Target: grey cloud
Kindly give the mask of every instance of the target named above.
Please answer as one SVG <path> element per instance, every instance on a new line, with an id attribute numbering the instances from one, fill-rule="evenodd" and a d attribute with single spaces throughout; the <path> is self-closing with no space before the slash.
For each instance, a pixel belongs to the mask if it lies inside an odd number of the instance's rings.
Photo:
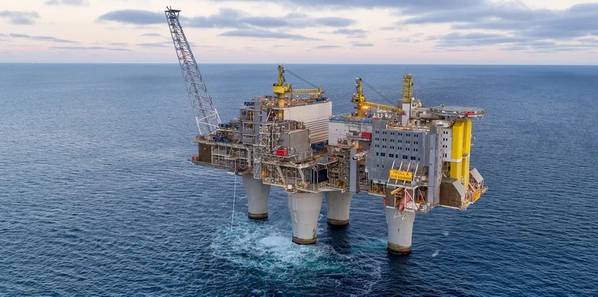
<path id="1" fill-rule="evenodd" d="M 467 0 L 445 0 L 441 1 L 433 0 L 286 0 L 285 2 L 304 7 L 361 8 L 386 8 L 394 10 L 401 21 L 397 22 L 397 26 L 414 25 L 436 23 L 450 24 L 455 31 L 461 35 L 448 35 L 438 39 L 439 45 L 446 46 L 452 44 L 459 46 L 476 45 L 475 41 L 471 43 L 464 34 L 477 34 L 470 31 L 490 31 L 498 34 L 498 36 L 469 36 L 471 40 L 478 41 L 477 45 L 484 44 L 501 44 L 526 42 L 525 47 L 534 46 L 541 48 L 543 42 L 554 40 L 583 43 L 582 38 L 589 36 L 598 36 L 598 3 L 588 3 L 578 4 L 566 9 L 557 10 L 545 9 L 534 9 L 515 1 Z M 566 49 L 587 48 L 583 46 L 570 46 Z M 272 2 L 279 2 L 272 0 L 266 0 Z M 385 26 L 384 30 L 391 28 Z"/>
<path id="2" fill-rule="evenodd" d="M 281 17 L 261 16 L 246 16 L 242 11 L 231 9 L 221 9 L 218 13 L 210 16 L 205 16 L 188 18 L 184 21 L 191 26 L 200 27 L 209 27 L 232 28 L 242 29 L 251 27 L 266 28 L 276 28 L 285 27 L 294 28 L 317 27 L 323 26 L 326 27 L 344 27 L 352 24 L 356 21 L 348 18 L 338 17 L 320 17 L 316 18 L 301 14 L 293 13 Z"/>
<path id="3" fill-rule="evenodd" d="M 44 3 L 47 5 L 68 5 L 77 6 L 88 5 L 86 4 L 88 3 L 83 0 L 49 0 Z"/>
<path id="4" fill-rule="evenodd" d="M 284 19 L 280 18 L 272 17 L 246 17 L 241 19 L 242 22 L 249 25 L 260 27 L 284 27 L 288 26 L 288 21 Z"/>
<path id="5" fill-rule="evenodd" d="M 564 46 L 559 43 L 548 44 L 554 40 L 579 44 L 583 43 L 582 38 L 589 36 L 598 36 L 598 3 L 579 4 L 563 10 L 533 9 L 523 5 L 511 2 L 504 2 L 498 3 L 486 1 L 480 1 L 477 5 L 451 10 L 453 11 L 435 10 L 418 12 L 410 14 L 403 24 L 415 24 L 442 23 L 451 24 L 454 30 L 478 31 L 482 30 L 498 32 L 496 36 L 482 36 L 475 33 L 448 34 L 438 40 L 440 46 L 472 46 L 479 45 L 513 43 L 510 49 L 534 47 L 538 49 L 571 50 L 588 48 L 583 46 Z"/>
<path id="6" fill-rule="evenodd" d="M 239 22 L 239 18 L 240 18 L 242 14 L 240 11 L 233 9 L 221 9 L 218 13 L 210 16 L 203 16 L 188 18 L 183 18 L 183 20 L 187 25 L 197 27 L 208 27 L 212 28 L 216 27 L 221 28 L 240 28 L 245 26 Z"/>
<path id="7" fill-rule="evenodd" d="M 158 37 L 162 36 L 162 35 L 158 33 L 154 33 L 150 32 L 149 33 L 145 33 L 141 34 L 141 36 L 150 37 Z"/>
<path id="8" fill-rule="evenodd" d="M 436 0 L 286 0 L 285 2 L 302 6 L 321 7 L 329 7 L 352 8 L 356 7 L 361 8 L 394 8 L 406 11 L 424 11 L 432 9 L 439 10 L 449 10 L 479 5 L 478 4 L 483 1 L 477 0 L 444 0 L 440 1 Z M 280 0 L 270 0 L 270 2 L 280 2 Z"/>
<path id="9" fill-rule="evenodd" d="M 355 21 L 351 19 L 339 17 L 324 17 L 320 18 L 316 18 L 314 19 L 315 23 L 325 26 L 336 27 L 345 27 L 351 25 L 355 23 Z"/>
<path id="10" fill-rule="evenodd" d="M 126 23 L 139 25 L 160 24 L 165 22 L 165 17 L 163 13 L 141 10 L 134 10 L 131 9 L 127 10 L 118 10 L 109 12 L 102 15 L 97 20 L 104 21 L 113 21 L 122 23 Z"/>
<path id="11" fill-rule="evenodd" d="M 534 40 L 529 38 L 525 38 L 501 34 L 487 33 L 452 33 L 438 38 L 438 46 L 442 48 L 453 49 L 458 48 L 487 46 L 488 45 L 496 45 L 501 46 L 504 50 L 514 51 L 545 52 L 566 51 L 585 50 L 589 50 L 594 49 L 596 45 L 595 41 L 590 40 L 576 39 L 558 42 L 553 40 Z"/>
<path id="12" fill-rule="evenodd" d="M 33 11 L 8 11 L 4 10 L 6 11 L 0 11 L 0 18 L 8 19 L 11 23 L 21 25 L 27 25 L 32 24 L 40 17 L 38 13 Z"/>
<path id="13" fill-rule="evenodd" d="M 260 29 L 237 29 L 239 30 L 228 31 L 219 35 L 223 36 L 244 37 L 262 38 L 271 39 L 280 39 L 301 40 L 319 40 L 315 38 L 312 38 L 297 34 L 293 34 L 289 33 L 272 31 Z"/>
<path id="14" fill-rule="evenodd" d="M 13 38 L 27 39 L 39 41 L 47 41 L 59 43 L 77 43 L 74 41 L 48 36 L 32 35 L 16 33 L 12 33 L 8 35 Z"/>
<path id="15" fill-rule="evenodd" d="M 352 37 L 365 37 L 367 31 L 360 29 L 354 29 L 343 28 L 333 31 L 332 33 L 336 34 L 340 34 L 345 35 Z"/>
<path id="16" fill-rule="evenodd" d="M 67 50 L 97 50 L 118 51 L 129 51 L 129 49 L 125 48 L 113 47 L 93 46 L 55 46 L 54 49 Z"/>
<path id="17" fill-rule="evenodd" d="M 525 41 L 524 39 L 505 35 L 501 34 L 489 33 L 459 33 L 455 32 L 442 36 L 438 39 L 439 45 L 444 47 L 463 46 L 475 46 L 490 45 L 512 43 Z"/>
<path id="18" fill-rule="evenodd" d="M 357 42 L 352 44 L 355 47 L 373 47 L 374 45 L 375 44 L 369 43 L 365 43 Z"/>
<path id="19" fill-rule="evenodd" d="M 504 48 L 507 50 L 514 51 L 537 52 L 542 52 L 546 53 L 555 52 L 572 51 L 587 50 L 591 50 L 595 48 L 595 45 L 583 44 L 566 44 L 561 44 L 553 42 L 546 41 L 542 42 L 535 42 L 523 43 L 510 46 Z"/>
<path id="20" fill-rule="evenodd" d="M 150 43 L 138 43 L 137 46 L 149 48 L 163 48 L 172 46 L 170 43 L 166 42 L 154 42 Z"/>
<path id="21" fill-rule="evenodd" d="M 323 27 L 344 27 L 356 23 L 352 19 L 341 17 L 311 17 L 306 15 L 294 13 L 279 17 L 259 16 L 247 16 L 244 12 L 233 9 L 226 8 L 221 10 L 217 13 L 209 16 L 187 17 L 181 16 L 181 21 L 184 25 L 193 27 L 214 28 L 231 28 L 238 29 L 259 28 L 279 28 L 283 27 L 288 28 Z M 160 13 L 142 10 L 115 10 L 107 13 L 99 17 L 99 20 L 120 22 L 140 25 L 149 24 L 159 24 L 164 22 L 164 16 Z"/>
<path id="22" fill-rule="evenodd" d="M 482 29 L 508 31 L 513 32 L 520 36 L 524 36 L 532 38 L 571 38 L 589 35 L 598 35 L 598 3 L 592 4 L 579 4 L 565 10 L 531 9 L 525 6 L 512 4 L 496 4 L 485 1 L 485 4 L 449 12 L 443 11 L 433 11 L 416 15 L 407 19 L 404 23 L 411 24 L 436 23 L 453 23 L 455 29 Z"/>
<path id="23" fill-rule="evenodd" d="M 321 45 L 314 48 L 321 49 L 329 49 L 340 48 L 340 46 L 334 45 Z"/>

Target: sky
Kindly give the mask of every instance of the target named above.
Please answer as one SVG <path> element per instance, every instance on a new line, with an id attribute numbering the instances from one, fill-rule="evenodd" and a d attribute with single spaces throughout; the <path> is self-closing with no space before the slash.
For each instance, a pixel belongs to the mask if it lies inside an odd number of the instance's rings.
<path id="1" fill-rule="evenodd" d="M 163 11 L 167 5 L 181 10 L 181 22 L 199 63 L 316 63 L 389 64 L 567 64 L 598 65 L 598 1 L 585 0 L 360 0 L 74 0 L 3 0 L 0 10 L 0 63 L 177 63 Z"/>

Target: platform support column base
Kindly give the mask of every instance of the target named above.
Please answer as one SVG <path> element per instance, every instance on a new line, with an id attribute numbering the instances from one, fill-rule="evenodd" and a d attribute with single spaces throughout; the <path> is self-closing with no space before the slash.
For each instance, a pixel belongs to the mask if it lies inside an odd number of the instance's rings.
<path id="1" fill-rule="evenodd" d="M 293 233 L 293 237 L 292 241 L 297 244 L 314 244 L 317 240 L 317 227 L 324 193 L 309 193 L 297 192 L 297 193 L 288 193 L 288 206 L 291 218 Z"/>

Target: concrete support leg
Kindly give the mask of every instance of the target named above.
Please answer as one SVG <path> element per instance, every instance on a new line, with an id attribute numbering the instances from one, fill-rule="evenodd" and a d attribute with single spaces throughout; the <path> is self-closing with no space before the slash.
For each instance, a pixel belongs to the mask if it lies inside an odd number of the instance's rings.
<path id="1" fill-rule="evenodd" d="M 288 193 L 288 205 L 291 217 L 293 233 L 293 242 L 299 244 L 314 244 L 317 240 L 317 226 L 324 193 Z"/>
<path id="2" fill-rule="evenodd" d="M 250 175 L 243 175 L 243 183 L 244 185 L 248 203 L 248 218 L 253 219 L 260 220 L 268 218 L 268 198 L 270 190 L 270 185 L 265 185 L 259 180 L 255 179 Z"/>
<path id="3" fill-rule="evenodd" d="M 328 205 L 328 209 L 327 220 L 328 224 L 336 226 L 344 226 L 349 224 L 349 219 L 350 207 L 353 193 L 349 192 L 343 192 L 336 191 L 327 193 Z"/>
<path id="4" fill-rule="evenodd" d="M 407 211 L 400 213 L 398 208 L 387 206 L 385 208 L 385 213 L 388 230 L 388 243 L 387 248 L 390 253 L 405 255 L 409 254 L 411 251 L 413 226 L 415 218 L 415 212 Z"/>

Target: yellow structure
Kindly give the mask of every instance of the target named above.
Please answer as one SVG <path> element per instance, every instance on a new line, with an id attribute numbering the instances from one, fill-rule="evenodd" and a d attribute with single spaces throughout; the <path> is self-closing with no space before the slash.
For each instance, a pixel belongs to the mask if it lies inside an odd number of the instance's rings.
<path id="1" fill-rule="evenodd" d="M 462 163 L 461 168 L 462 170 L 463 184 L 466 190 L 469 185 L 469 177 L 470 165 L 469 167 L 471 145 L 472 133 L 472 119 L 466 118 L 462 120 L 464 124 L 463 133 L 463 140 Z"/>
<path id="2" fill-rule="evenodd" d="M 353 116 L 357 118 L 362 118 L 367 116 L 367 111 L 371 108 L 375 108 L 373 109 L 395 112 L 399 113 L 403 110 L 397 106 L 388 105 L 384 104 L 376 103 L 367 101 L 367 100 L 364 94 L 363 87 L 363 80 L 360 78 L 356 78 L 356 92 L 353 94 L 352 101 L 355 105 L 355 111 Z"/>
<path id="3" fill-rule="evenodd" d="M 452 127 L 451 157 L 450 168 L 449 176 L 454 179 L 462 181 L 462 165 L 464 132 L 464 128 L 465 124 L 462 120 L 456 120 Z"/>
<path id="4" fill-rule="evenodd" d="M 466 190 L 468 188 L 469 184 L 470 159 L 469 158 L 471 149 L 472 129 L 472 120 L 468 118 L 463 119 L 459 119 L 455 121 L 452 127 L 452 134 L 451 157 L 449 176 L 462 182 Z"/>
<path id="5" fill-rule="evenodd" d="M 322 95 L 322 89 L 318 88 L 294 89 L 292 86 L 292 84 L 286 83 L 285 75 L 285 70 L 282 65 L 278 65 L 277 82 L 273 84 L 272 89 L 273 93 L 276 95 L 278 108 L 282 109 L 287 106 L 287 100 L 292 98 L 294 94 L 298 95 L 305 94 L 314 96 L 318 97 Z"/>
<path id="6" fill-rule="evenodd" d="M 403 103 L 411 103 L 412 99 L 414 98 L 413 89 L 413 78 L 411 74 L 407 74 L 403 77 L 403 81 L 402 98 Z"/>
<path id="7" fill-rule="evenodd" d="M 284 68 L 282 65 L 278 65 L 278 70 L 277 81 L 274 85 L 273 83 L 272 89 L 273 93 L 277 96 L 278 100 L 278 107 L 280 108 L 284 108 L 286 104 L 286 94 L 290 92 L 292 88 L 291 84 L 286 83 L 285 77 L 284 74 Z"/>

